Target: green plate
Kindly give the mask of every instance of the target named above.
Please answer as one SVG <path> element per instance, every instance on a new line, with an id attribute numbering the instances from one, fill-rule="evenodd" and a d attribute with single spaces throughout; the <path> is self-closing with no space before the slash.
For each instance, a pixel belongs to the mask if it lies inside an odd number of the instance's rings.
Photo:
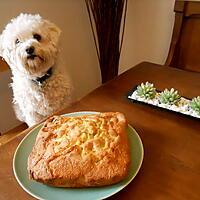
<path id="1" fill-rule="evenodd" d="M 70 188 L 60 188 L 52 187 L 33 181 L 28 180 L 27 165 L 27 160 L 35 141 L 35 139 L 42 125 L 42 124 L 31 131 L 21 142 L 18 146 L 14 155 L 13 162 L 13 166 L 14 174 L 18 182 L 23 189 L 28 193 L 34 197 L 39 199 L 52 200 L 62 200 L 67 199 L 80 200 L 89 200 L 104 199 L 118 192 L 128 185 L 131 182 L 138 172 L 141 166 L 143 158 L 143 146 L 140 138 L 136 131 L 129 125 L 127 129 L 128 137 L 130 142 L 131 150 L 131 159 L 132 161 L 130 170 L 127 178 L 117 184 L 112 185 L 103 187 L 89 188 L 78 189 Z M 72 113 L 66 114 L 66 116 L 77 116 L 83 115 L 94 114 L 97 112 L 76 112 Z"/>

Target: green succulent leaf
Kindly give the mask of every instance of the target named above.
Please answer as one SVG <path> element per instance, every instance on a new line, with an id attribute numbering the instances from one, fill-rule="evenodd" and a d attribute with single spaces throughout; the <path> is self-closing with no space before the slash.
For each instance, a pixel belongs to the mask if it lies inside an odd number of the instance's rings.
<path id="1" fill-rule="evenodd" d="M 137 95 L 143 98 L 148 99 L 153 99 L 155 97 L 156 93 L 156 89 L 152 83 L 147 82 L 144 84 L 145 83 L 141 83 L 141 85 L 137 86 L 137 90 L 135 91 L 137 91 Z"/>
<path id="2" fill-rule="evenodd" d="M 176 104 L 180 101 L 181 97 L 178 93 L 178 91 L 173 88 L 169 89 L 171 90 L 166 89 L 162 92 L 160 94 L 160 98 L 159 98 L 161 103 L 166 104 L 167 104 L 171 105 Z"/>
<path id="3" fill-rule="evenodd" d="M 200 96 L 196 96 L 198 97 L 193 98 L 190 103 L 190 106 L 192 109 L 193 110 L 200 115 Z"/>

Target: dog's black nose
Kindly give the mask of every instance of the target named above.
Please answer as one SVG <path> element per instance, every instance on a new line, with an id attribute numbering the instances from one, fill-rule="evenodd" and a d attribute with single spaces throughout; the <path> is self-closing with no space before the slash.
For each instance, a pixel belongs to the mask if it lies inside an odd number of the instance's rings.
<path id="1" fill-rule="evenodd" d="M 32 46 L 26 49 L 27 54 L 31 55 L 32 54 L 34 53 L 34 47 Z"/>

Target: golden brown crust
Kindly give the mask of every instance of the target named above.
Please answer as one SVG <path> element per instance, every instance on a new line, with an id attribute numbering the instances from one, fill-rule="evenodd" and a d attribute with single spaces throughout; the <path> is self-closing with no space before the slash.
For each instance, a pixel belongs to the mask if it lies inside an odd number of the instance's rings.
<path id="1" fill-rule="evenodd" d="M 128 172 L 130 161 L 130 154 L 126 130 L 127 126 L 126 120 L 123 114 L 118 112 L 108 112 L 97 114 L 84 116 L 74 117 L 54 116 L 47 120 L 39 132 L 33 149 L 28 159 L 28 168 L 29 176 L 31 179 L 55 186 L 62 187 L 86 187 L 108 185 L 116 183 L 125 178 Z"/>

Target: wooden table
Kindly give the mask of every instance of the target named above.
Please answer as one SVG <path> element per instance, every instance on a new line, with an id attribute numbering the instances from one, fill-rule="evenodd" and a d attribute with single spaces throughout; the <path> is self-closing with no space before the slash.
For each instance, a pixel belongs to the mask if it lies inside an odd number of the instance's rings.
<path id="1" fill-rule="evenodd" d="M 178 69 L 166 67 L 144 62 L 129 70 L 113 80 L 95 90 L 69 108 L 63 110 L 63 113 L 78 111 L 120 111 L 125 114 L 129 122 L 138 132 L 143 142 L 145 154 L 143 163 L 138 175 L 127 187 L 117 194 L 109 198 L 111 199 L 142 200 L 196 200 L 200 198 L 200 121 L 195 119 L 167 111 L 136 103 L 132 103 L 125 98 L 126 93 L 136 85 L 146 81 L 153 82 L 159 90 L 166 88 L 174 87 L 179 90 L 181 95 L 190 98 L 200 95 L 200 74 L 178 70 Z M 13 155 L 17 146 L 22 139 L 28 133 L 28 129 L 19 136 L 15 138 L 6 144 L 0 147 L 0 200 L 34 199 L 23 191 L 16 181 L 12 169 L 12 163 Z"/>

